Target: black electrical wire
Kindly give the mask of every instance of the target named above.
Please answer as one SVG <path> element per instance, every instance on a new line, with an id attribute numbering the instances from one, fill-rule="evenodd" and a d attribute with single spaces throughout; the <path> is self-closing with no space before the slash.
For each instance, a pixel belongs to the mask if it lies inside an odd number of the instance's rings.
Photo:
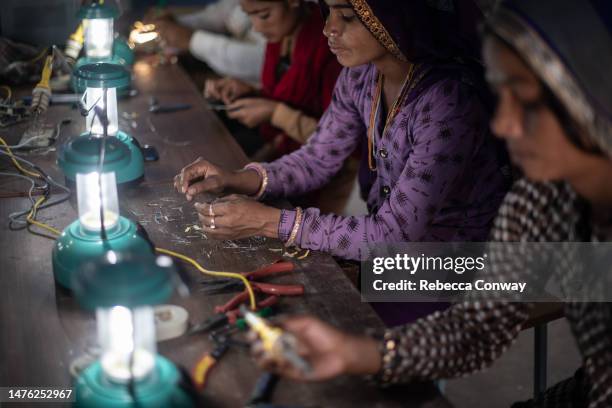
<path id="1" fill-rule="evenodd" d="M 130 396 L 132 400 L 135 407 L 139 407 L 140 405 L 137 399 L 136 395 L 134 373 L 134 366 L 136 347 L 136 329 L 137 325 L 134 324 L 134 320 L 135 314 L 133 310 L 131 311 L 132 315 L 133 329 L 132 334 L 133 348 L 130 354 L 129 365 L 130 376 L 127 387 Z"/>
<path id="2" fill-rule="evenodd" d="M 98 180 L 100 207 L 101 233 L 101 238 L 105 246 L 107 243 L 107 235 L 104 223 L 104 206 L 103 201 L 102 178 L 103 167 L 106 150 L 106 140 L 108 136 L 108 127 L 109 123 L 108 118 L 107 88 L 103 88 L 103 93 L 104 109 L 101 109 L 95 105 L 88 109 L 82 109 L 80 113 L 87 115 L 94 108 L 94 115 L 90 129 L 93 128 L 93 122 L 97 116 L 102 125 L 103 131 L 102 140 L 100 144 L 98 167 L 98 172 L 99 176 Z M 140 405 L 137 400 L 135 388 L 134 369 L 136 338 L 136 325 L 133 325 L 133 340 L 134 348 L 130 354 L 129 366 L 130 376 L 127 386 L 128 392 L 136 408 Z M 91 129 L 90 134 L 91 137 Z"/>
<path id="3" fill-rule="evenodd" d="M 42 194 L 46 197 L 49 197 L 51 193 L 51 187 L 54 186 L 58 187 L 66 192 L 64 196 L 54 201 L 51 201 L 38 207 L 39 210 L 51 207 L 59 204 L 69 199 L 71 194 L 70 189 L 52 179 L 42 168 L 19 156 L 14 155 L 15 159 L 29 166 L 41 175 L 42 179 L 31 178 L 34 183 L 38 181 L 43 181 L 43 185 L 36 185 L 35 189 L 42 190 Z M 27 222 L 18 220 L 31 212 L 31 206 L 29 209 L 9 214 L 9 230 L 20 230 L 28 228 Z M 9 156 L 7 152 L 0 150 L 0 154 Z M 23 226 L 15 226 L 14 223 L 23 223 Z M 34 204 L 33 199 L 29 194 L 30 201 Z"/>
<path id="4" fill-rule="evenodd" d="M 108 88 L 103 88 L 104 111 L 98 107 L 95 107 L 94 111 L 101 123 L 103 128 L 103 135 L 100 147 L 98 167 L 98 172 L 101 177 L 98 178 L 100 201 L 101 237 L 104 245 L 107 243 L 107 235 L 105 227 L 102 182 L 102 173 L 106 150 L 106 142 L 108 135 L 108 127 L 109 123 L 108 116 Z M 137 400 L 135 388 L 134 369 L 135 352 L 136 344 L 136 325 L 133 323 L 133 340 L 134 348 L 131 353 L 129 363 L 130 376 L 127 388 L 134 405 L 137 407 L 140 405 Z M 131 316 L 134 316 L 133 311 Z"/>
<path id="5" fill-rule="evenodd" d="M 106 149 L 106 141 L 108 134 L 108 116 L 107 93 L 107 88 L 103 88 L 103 96 L 104 108 L 103 110 L 96 106 L 94 110 L 102 125 L 103 129 L 103 134 L 100 146 L 98 169 L 98 182 L 99 190 L 100 210 L 101 232 L 101 238 L 104 244 L 107 240 L 107 235 L 105 226 L 103 194 L 102 185 L 102 175 Z"/>

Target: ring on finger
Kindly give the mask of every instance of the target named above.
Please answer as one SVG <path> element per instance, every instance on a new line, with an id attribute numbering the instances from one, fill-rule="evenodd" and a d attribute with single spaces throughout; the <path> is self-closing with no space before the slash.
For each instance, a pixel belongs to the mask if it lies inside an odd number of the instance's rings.
<path id="1" fill-rule="evenodd" d="M 213 204 L 211 203 L 209 206 L 209 215 L 211 219 L 210 229 L 216 229 L 215 220 L 215 216 L 213 208 Z"/>

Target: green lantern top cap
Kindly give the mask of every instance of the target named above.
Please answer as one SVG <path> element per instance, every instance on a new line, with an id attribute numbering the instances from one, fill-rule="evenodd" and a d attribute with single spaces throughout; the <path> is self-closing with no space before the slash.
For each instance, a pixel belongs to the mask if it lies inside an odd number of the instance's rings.
<path id="1" fill-rule="evenodd" d="M 120 65 L 107 63 L 93 63 L 84 65 L 78 68 L 74 74 L 76 81 L 76 86 L 79 88 L 120 88 L 130 86 L 130 75 L 128 71 Z"/>
<path id="2" fill-rule="evenodd" d="M 81 7 L 77 13 L 77 17 L 82 20 L 83 19 L 100 19 L 117 18 L 119 14 L 118 10 L 114 7 L 109 5 L 104 4 L 100 4 L 96 2 L 92 2 L 91 4 Z"/>
<path id="3" fill-rule="evenodd" d="M 166 256 L 121 254 L 114 251 L 108 251 L 101 259 L 85 264 L 79 272 L 73 275 L 73 289 L 77 299 L 81 306 L 87 309 L 108 308 L 121 305 L 130 308 L 160 304 L 166 301 L 171 296 L 173 289 L 172 274 L 176 273 L 173 261 Z"/>

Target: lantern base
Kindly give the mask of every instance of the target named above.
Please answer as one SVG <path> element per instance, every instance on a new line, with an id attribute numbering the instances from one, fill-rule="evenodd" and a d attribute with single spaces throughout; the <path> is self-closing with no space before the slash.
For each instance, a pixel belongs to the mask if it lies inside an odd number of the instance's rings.
<path id="1" fill-rule="evenodd" d="M 131 407 L 154 408 L 164 408 L 169 407 L 186 408 L 195 407 L 194 401 L 190 397 L 179 385 L 181 376 L 177 368 L 169 360 L 157 355 L 154 371 L 147 378 L 135 382 L 133 391 L 136 401 L 132 398 L 127 385 L 114 383 L 106 378 L 99 362 L 95 363 L 82 372 L 75 385 L 76 406 L 91 408 L 124 408 Z"/>
<path id="2" fill-rule="evenodd" d="M 144 157 L 140 146 L 134 138 L 125 132 L 119 131 L 116 136 L 116 138 L 125 144 L 128 148 L 130 152 L 130 163 L 127 168 L 121 171 L 121 174 L 116 174 L 118 185 L 124 182 L 120 180 L 125 180 L 125 182 L 137 181 L 144 177 Z"/>
<path id="3" fill-rule="evenodd" d="M 135 60 L 134 50 L 133 49 L 124 38 L 119 37 L 115 39 L 113 45 L 113 53 L 114 57 L 119 63 L 127 68 L 131 67 L 134 64 Z"/>
<path id="4" fill-rule="evenodd" d="M 103 165 L 103 172 L 115 172 L 117 184 L 121 184 L 138 181 L 144 177 L 144 159 L 140 148 L 132 137 L 126 133 L 119 131 L 116 136 L 107 138 L 105 161 Z M 85 133 L 75 138 L 60 148 L 58 156 L 58 164 L 68 181 L 75 182 L 77 173 L 89 173 L 97 170 L 98 166 L 101 138 Z"/>
<path id="5" fill-rule="evenodd" d="M 78 220 L 69 225 L 57 240 L 52 253 L 52 263 L 55 280 L 62 286 L 68 289 L 73 290 L 73 275 L 79 272 L 81 267 L 87 263 L 101 259 L 110 250 L 120 253 L 125 252 L 154 255 L 154 249 L 149 241 L 138 232 L 136 224 L 124 217 L 119 217 L 118 225 L 107 231 L 107 240 L 103 242 L 98 232 L 91 232 L 84 230 Z"/>

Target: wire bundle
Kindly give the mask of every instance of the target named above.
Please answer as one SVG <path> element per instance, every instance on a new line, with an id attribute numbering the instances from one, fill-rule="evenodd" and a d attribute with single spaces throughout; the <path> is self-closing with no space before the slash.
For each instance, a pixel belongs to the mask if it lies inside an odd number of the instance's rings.
<path id="1" fill-rule="evenodd" d="M 26 228 L 30 225 L 34 225 L 56 235 L 60 235 L 60 231 L 50 226 L 35 220 L 38 210 L 50 207 L 61 203 L 67 200 L 70 196 L 71 192 L 68 188 L 54 180 L 36 165 L 25 159 L 14 154 L 9 146 L 4 139 L 0 137 L 0 155 L 8 156 L 12 163 L 19 172 L 18 173 L 0 172 L 0 175 L 21 178 L 30 182 L 30 187 L 27 194 L 31 204 L 30 208 L 24 210 L 9 214 L 9 229 L 16 230 Z M 60 197 L 54 200 L 49 200 L 52 192 L 52 187 L 57 187 L 65 193 Z M 35 190 L 41 190 L 41 196 L 35 200 L 34 195 Z M 29 167 L 29 169 L 24 168 L 22 164 Z"/>

